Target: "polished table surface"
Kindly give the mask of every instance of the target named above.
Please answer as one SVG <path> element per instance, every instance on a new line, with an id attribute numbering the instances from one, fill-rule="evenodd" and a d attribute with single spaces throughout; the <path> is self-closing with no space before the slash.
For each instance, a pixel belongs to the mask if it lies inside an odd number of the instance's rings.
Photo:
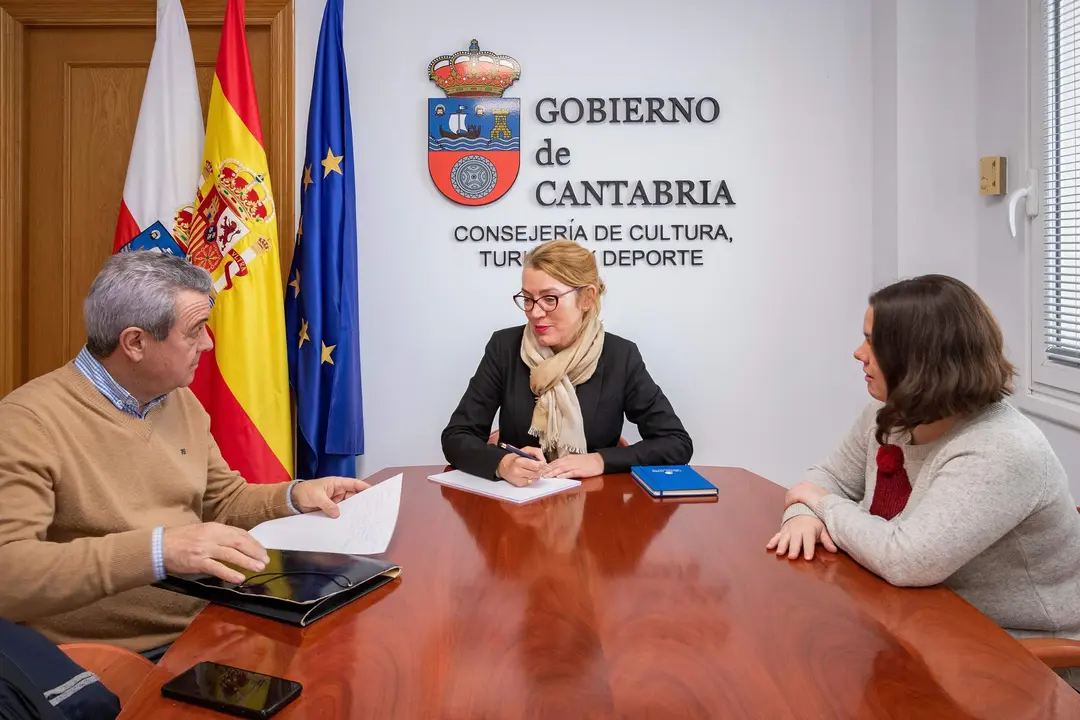
<path id="1" fill-rule="evenodd" d="M 220 718 L 224 716 L 160 697 L 161 683 L 206 659 L 300 681 L 304 691 L 277 718 L 662 718 L 1009 718 L 1080 718 L 1080 696 L 992 622 L 946 588 L 895 589 L 841 554 L 820 553 L 812 562 L 782 560 L 764 549 L 781 516 L 784 489 L 738 468 L 697 468 L 720 488 L 719 501 L 668 503 L 651 500 L 626 474 L 586 480 L 579 489 L 519 507 L 444 487 L 425 479 L 442 467 L 413 467 L 382 470 L 372 482 L 404 472 L 399 521 L 386 557 L 402 566 L 401 578 L 302 630 L 217 606 L 209 606 L 177 641 L 126 706 L 121 718 Z"/>

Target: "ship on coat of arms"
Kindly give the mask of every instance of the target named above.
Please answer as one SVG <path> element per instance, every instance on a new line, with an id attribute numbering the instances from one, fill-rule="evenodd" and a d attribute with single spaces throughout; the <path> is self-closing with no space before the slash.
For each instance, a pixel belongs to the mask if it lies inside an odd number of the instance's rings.
<path id="1" fill-rule="evenodd" d="M 445 98 L 428 98 L 428 168 L 435 186 L 449 199 L 460 204 L 476 206 L 492 203 L 504 195 L 515 182 L 520 166 L 520 98 L 507 98 L 502 95 L 520 76 L 520 65 L 514 58 L 482 50 L 474 38 L 468 49 L 435 58 L 428 66 L 429 77 L 445 94 Z"/>

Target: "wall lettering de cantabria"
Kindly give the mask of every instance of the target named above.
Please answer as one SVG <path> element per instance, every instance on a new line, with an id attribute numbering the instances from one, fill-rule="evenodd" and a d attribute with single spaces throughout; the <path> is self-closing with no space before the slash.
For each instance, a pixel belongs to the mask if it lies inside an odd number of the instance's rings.
<path id="1" fill-rule="evenodd" d="M 607 179 L 578 180 L 544 179 L 532 189 L 533 200 L 538 207 L 572 214 L 574 208 L 599 207 L 624 209 L 641 207 L 678 208 L 687 216 L 680 222 L 665 224 L 622 223 L 604 224 L 575 224 L 572 217 L 558 224 L 516 225 L 458 225 L 452 231 L 454 242 L 476 246 L 482 267 L 519 268 L 531 244 L 563 237 L 590 246 L 603 267 L 704 267 L 707 248 L 734 240 L 717 213 L 736 204 L 726 179 L 625 180 Z M 720 105 L 714 97 L 543 98 L 534 105 L 534 119 L 546 127 L 562 123 L 578 125 L 716 123 L 720 116 Z M 559 168 L 570 165 L 571 148 L 555 145 L 552 137 L 545 137 L 532 157 L 538 167 Z"/>

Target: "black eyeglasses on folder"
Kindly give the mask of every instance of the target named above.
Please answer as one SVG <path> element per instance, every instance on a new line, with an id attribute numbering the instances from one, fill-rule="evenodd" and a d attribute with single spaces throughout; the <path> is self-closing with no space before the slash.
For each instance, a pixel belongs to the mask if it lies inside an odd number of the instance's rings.
<path id="1" fill-rule="evenodd" d="M 293 576 L 316 576 L 326 578 L 332 581 L 340 587 L 347 589 L 353 587 L 354 583 L 344 574 L 315 571 L 296 570 L 271 573 L 260 573 L 249 577 L 235 587 L 236 590 L 260 586 L 282 577 Z"/>

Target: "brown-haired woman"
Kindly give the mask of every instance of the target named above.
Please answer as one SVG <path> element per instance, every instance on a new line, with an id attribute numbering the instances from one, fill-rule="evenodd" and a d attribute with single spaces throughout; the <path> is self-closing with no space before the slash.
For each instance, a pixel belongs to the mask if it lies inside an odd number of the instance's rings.
<path id="1" fill-rule="evenodd" d="M 781 529 L 766 546 L 781 556 L 812 558 L 817 542 L 834 552 L 838 546 L 868 569 L 896 586 L 923 586 L 944 583 L 1012 634 L 1080 637 L 1080 516 L 1070 495 L 1065 471 L 1040 429 L 1003 400 L 1010 393 L 1014 369 L 1005 357 L 1001 330 L 986 305 L 966 284 L 947 276 L 929 275 L 895 283 L 871 295 L 864 322 L 864 341 L 854 355 L 862 364 L 872 402 L 836 451 L 789 491 Z"/>
<path id="2" fill-rule="evenodd" d="M 634 465 L 688 464 L 693 444 L 667 398 L 649 375 L 636 344 L 605 331 L 600 318 L 600 300 L 605 291 L 593 254 L 573 241 L 559 240 L 542 244 L 526 255 L 520 292 L 513 299 L 526 314 L 527 324 L 497 331 L 492 335 L 481 361 L 441 437 L 444 454 L 450 465 L 474 475 L 525 486 L 540 477 L 578 478 L 627 471 Z M 642 440 L 630 446 L 618 446 L 625 417 L 637 426 Z M 499 442 L 521 450 L 531 457 L 524 457 L 487 442 L 496 410 L 499 414 Z"/>

